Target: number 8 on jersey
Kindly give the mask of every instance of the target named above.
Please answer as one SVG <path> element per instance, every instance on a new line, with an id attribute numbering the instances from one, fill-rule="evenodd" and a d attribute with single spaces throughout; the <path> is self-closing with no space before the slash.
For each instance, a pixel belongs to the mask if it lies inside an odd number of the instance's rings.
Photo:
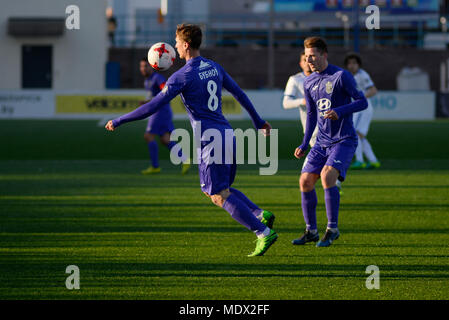
<path id="1" fill-rule="evenodd" d="M 207 89 L 210 95 L 209 99 L 208 100 L 208 107 L 211 111 L 215 111 L 218 107 L 219 105 L 219 101 L 217 96 L 216 95 L 217 89 L 217 85 L 215 81 L 213 80 L 209 80 L 207 84 Z"/>

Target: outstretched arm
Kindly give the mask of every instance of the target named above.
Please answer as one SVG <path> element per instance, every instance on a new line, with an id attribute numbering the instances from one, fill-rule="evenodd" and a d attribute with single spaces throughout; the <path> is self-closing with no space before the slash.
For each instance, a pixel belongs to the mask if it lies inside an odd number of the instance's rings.
<path id="1" fill-rule="evenodd" d="M 126 114 L 108 122 L 105 127 L 107 130 L 112 131 L 119 126 L 125 123 L 142 119 L 152 115 L 169 102 L 177 95 L 182 91 L 184 84 L 182 81 L 180 81 L 173 77 L 168 80 L 164 89 L 160 92 L 150 101 L 144 104 L 130 113 Z"/>
<path id="2" fill-rule="evenodd" d="M 153 114 L 166 104 L 171 100 L 167 95 L 159 94 L 150 101 L 144 104 L 133 111 L 127 114 L 123 115 L 118 118 L 111 120 L 113 127 L 116 128 L 121 125 L 125 123 L 138 120 L 143 119 Z"/>

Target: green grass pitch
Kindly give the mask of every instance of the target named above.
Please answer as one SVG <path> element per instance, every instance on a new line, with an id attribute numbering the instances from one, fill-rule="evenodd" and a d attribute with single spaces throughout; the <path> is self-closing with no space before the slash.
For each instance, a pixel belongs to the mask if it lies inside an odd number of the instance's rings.
<path id="1" fill-rule="evenodd" d="M 280 168 L 275 176 L 259 176 L 257 165 L 239 168 L 234 186 L 248 195 L 254 202 L 276 214 L 275 226 L 280 238 L 263 257 L 246 258 L 255 246 L 253 234 L 239 225 L 223 210 L 213 205 L 200 191 L 197 169 L 193 168 L 187 176 L 180 176 L 179 169 L 168 162 L 168 151 L 161 149 L 163 172 L 157 176 L 142 176 L 139 171 L 147 166 L 147 150 L 142 138 L 145 122 L 124 125 L 113 133 L 108 133 L 94 121 L 53 121 L 1 120 L 0 128 L 0 299 L 344 299 L 449 299 L 449 122 L 441 120 L 430 122 L 373 122 L 369 138 L 383 165 L 378 171 L 349 171 L 341 200 L 340 219 L 341 238 L 328 248 L 317 248 L 311 244 L 299 247 L 290 244 L 305 228 L 299 204 L 298 178 L 302 161 L 293 160 L 292 153 L 302 137 L 299 121 L 272 121 L 273 127 L 279 129 L 280 151 Z M 65 286 L 67 265 L 76 265 L 80 268 L 81 290 L 68 290 Z M 368 265 L 377 265 L 380 271 L 380 289 L 367 290 L 365 283 L 368 276 L 365 271 Z M 322 188 L 318 185 L 318 229 L 322 235 L 326 222 Z M 248 121 L 234 121 L 232 126 L 246 128 L 252 125 Z M 176 121 L 176 127 L 190 127 L 186 121 Z"/>

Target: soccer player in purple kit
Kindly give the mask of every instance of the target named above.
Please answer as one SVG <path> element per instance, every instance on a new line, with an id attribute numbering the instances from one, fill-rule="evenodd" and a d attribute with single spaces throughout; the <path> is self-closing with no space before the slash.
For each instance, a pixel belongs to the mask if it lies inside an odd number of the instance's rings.
<path id="1" fill-rule="evenodd" d="M 167 103 L 154 114 L 149 117 L 144 136 L 144 138 L 147 143 L 151 161 L 151 165 L 146 169 L 141 171 L 142 174 L 153 174 L 158 173 L 162 170 L 159 165 L 159 149 L 156 139 L 155 141 L 156 136 L 160 136 L 160 141 L 170 150 L 177 144 L 173 141 L 170 141 L 170 133 L 174 130 L 172 110 L 169 103 Z M 154 71 L 146 58 L 142 58 L 140 62 L 140 72 L 145 77 L 144 86 L 148 93 L 147 95 L 146 102 L 150 101 L 154 97 L 164 88 L 166 81 L 164 76 Z M 180 156 L 183 164 L 182 167 L 182 174 L 187 173 L 190 167 L 190 162 L 181 153 Z"/>
<path id="2" fill-rule="evenodd" d="M 194 134 L 198 134 L 197 129 L 201 127 L 201 141 L 198 156 L 200 182 L 203 193 L 210 198 L 213 203 L 227 211 L 233 219 L 256 234 L 257 238 L 256 248 L 249 256 L 262 256 L 277 239 L 278 235 L 272 228 L 275 216 L 270 212 L 261 209 L 238 190 L 231 187 L 235 177 L 236 169 L 235 152 L 232 152 L 232 164 L 225 161 L 218 163 L 207 161 L 215 150 L 209 147 L 208 139 L 202 137 L 206 130 L 213 129 L 217 130 L 221 133 L 222 145 L 226 147 L 222 154 L 222 160 L 229 157 L 228 148 L 235 150 L 235 136 L 232 140 L 231 146 L 226 144 L 226 135 L 225 130 L 232 130 L 231 126 L 222 113 L 221 104 L 221 94 L 222 88 L 228 90 L 245 109 L 249 113 L 256 128 L 261 129 L 265 135 L 269 135 L 271 126 L 259 116 L 251 102 L 246 95 L 220 65 L 211 60 L 203 58 L 200 54 L 199 50 L 202 38 L 202 32 L 198 25 L 184 24 L 177 26 L 176 35 L 176 48 L 180 58 L 186 60 L 186 64 L 169 78 L 163 90 L 149 102 L 141 106 L 134 111 L 108 122 L 105 127 L 108 131 L 113 131 L 122 124 L 144 118 L 156 112 L 179 94 L 185 106 L 190 119 Z"/>
<path id="3" fill-rule="evenodd" d="M 304 42 L 306 58 L 313 72 L 304 82 L 304 91 L 307 108 L 307 116 L 306 129 L 302 143 L 294 152 L 294 156 L 299 159 L 304 156 L 316 125 L 318 122 L 318 130 L 317 141 L 307 156 L 300 175 L 301 205 L 306 226 L 304 234 L 291 242 L 296 245 L 303 245 L 309 242 L 317 242 L 316 247 L 328 247 L 339 237 L 338 222 L 340 199 L 339 191 L 336 185 L 337 180 L 344 181 L 346 172 L 350 165 L 356 149 L 358 141 L 357 135 L 353 125 L 352 114 L 367 108 L 367 101 L 363 93 L 357 90 L 357 86 L 353 77 L 348 71 L 327 63 L 327 46 L 324 40 L 319 37 L 308 37 Z M 324 191 L 325 205 L 328 222 L 325 234 L 319 241 L 316 218 L 317 197 L 315 189 L 315 185 L 320 177 Z"/>

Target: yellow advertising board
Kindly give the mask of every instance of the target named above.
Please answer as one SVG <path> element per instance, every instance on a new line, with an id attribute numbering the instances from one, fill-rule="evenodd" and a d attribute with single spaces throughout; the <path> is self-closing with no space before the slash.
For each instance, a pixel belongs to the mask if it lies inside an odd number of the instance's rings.
<path id="1" fill-rule="evenodd" d="M 62 114 L 67 113 L 74 114 L 97 113 L 111 114 L 120 113 L 127 113 L 134 110 L 141 105 L 141 103 L 145 98 L 144 96 L 132 95 L 56 95 L 56 114 Z M 239 103 L 231 96 L 222 96 L 222 110 L 224 114 L 241 114 L 241 108 Z M 170 102 L 174 114 L 186 114 L 185 108 L 180 97 L 178 96 Z"/>
<path id="2" fill-rule="evenodd" d="M 118 113 L 126 113 L 132 111 L 138 107 L 145 98 L 145 96 L 130 96 L 108 95 L 110 96 L 102 95 L 56 95 L 56 113 L 105 113 L 109 114 Z"/>

